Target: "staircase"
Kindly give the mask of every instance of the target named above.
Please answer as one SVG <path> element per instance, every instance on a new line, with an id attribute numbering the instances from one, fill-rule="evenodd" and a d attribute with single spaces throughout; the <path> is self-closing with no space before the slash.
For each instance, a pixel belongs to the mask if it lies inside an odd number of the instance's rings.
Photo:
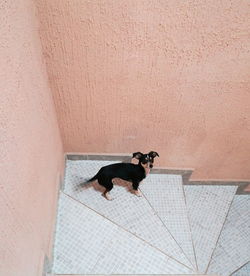
<path id="1" fill-rule="evenodd" d="M 125 274 L 204 275 L 223 275 L 245 276 L 250 275 L 250 215 L 250 195 L 236 195 L 237 186 L 231 185 L 216 186 L 208 185 L 183 185 L 183 178 L 181 174 L 168 174 L 160 170 L 152 171 L 140 186 L 142 197 L 137 197 L 129 192 L 130 183 L 117 179 L 111 194 L 114 201 L 108 201 L 101 196 L 101 188 L 96 182 L 83 188 L 79 185 L 92 176 L 103 166 L 124 160 L 124 157 L 114 157 L 104 158 L 110 160 L 90 160 L 86 157 L 82 160 L 67 160 L 64 186 L 60 191 L 54 249 L 52 274 L 47 275 Z"/>

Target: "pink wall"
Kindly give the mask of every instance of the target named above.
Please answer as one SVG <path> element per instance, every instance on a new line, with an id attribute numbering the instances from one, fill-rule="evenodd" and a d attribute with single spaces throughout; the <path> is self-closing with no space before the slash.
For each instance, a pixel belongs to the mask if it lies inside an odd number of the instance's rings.
<path id="1" fill-rule="evenodd" d="M 54 221 L 57 191 L 59 179 L 59 175 L 62 171 L 63 159 L 62 145 L 59 133 L 45 66 L 41 53 L 41 46 L 38 34 L 38 21 L 36 17 L 36 10 L 32 0 L 11 0 L 0 2 L 0 16 L 1 20 L 0 29 L 0 89 L 1 93 L 0 102 L 0 195 L 0 275 L 7 276 L 41 276 L 44 255 L 50 253 L 51 243 Z"/>
<path id="2" fill-rule="evenodd" d="M 224 1 L 211 0 L 207 1 L 117 0 L 91 0 L 87 1 L 77 0 L 37 0 L 41 25 L 40 32 L 50 81 L 55 101 L 65 152 L 126 152 L 156 150 L 161 154 L 157 165 L 172 167 L 192 167 L 196 169 L 192 179 L 250 179 L 250 118 L 250 86 L 249 23 L 250 13 L 248 0 Z"/>

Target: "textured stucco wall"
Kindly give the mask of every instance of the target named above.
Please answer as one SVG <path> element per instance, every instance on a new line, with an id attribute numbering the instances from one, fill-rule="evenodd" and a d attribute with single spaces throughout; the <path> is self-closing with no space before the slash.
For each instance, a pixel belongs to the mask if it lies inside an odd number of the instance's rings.
<path id="1" fill-rule="evenodd" d="M 0 93 L 0 198 L 0 276 L 41 276 L 44 255 L 50 253 L 51 243 L 51 235 L 53 231 L 58 183 L 63 164 L 63 154 L 60 136 L 45 66 L 42 56 L 41 45 L 38 33 L 38 21 L 36 15 L 36 9 L 32 0 L 9 0 L 0 2 Z"/>
<path id="2" fill-rule="evenodd" d="M 248 0 L 224 1 L 212 0 L 207 1 L 123 0 L 37 0 L 40 20 L 40 32 L 51 85 L 53 91 L 65 152 L 126 152 L 155 150 L 160 153 L 159 165 L 170 167 L 195 167 L 194 179 L 250 179 L 250 118 L 250 79 L 249 68 L 250 60 L 249 47 L 250 43 L 249 28 L 250 9 Z"/>

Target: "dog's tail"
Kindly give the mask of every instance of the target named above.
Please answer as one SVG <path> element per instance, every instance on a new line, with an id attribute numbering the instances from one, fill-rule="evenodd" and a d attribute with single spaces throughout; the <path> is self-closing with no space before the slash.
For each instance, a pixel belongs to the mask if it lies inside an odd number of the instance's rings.
<path id="1" fill-rule="evenodd" d="M 77 190 L 82 189 L 80 190 L 84 189 L 87 189 L 93 185 L 89 182 L 91 182 L 97 179 L 98 177 L 98 173 L 90 179 L 83 180 L 85 181 L 81 183 L 80 183 L 77 188 Z"/>
<path id="2" fill-rule="evenodd" d="M 93 181 L 97 179 L 98 177 L 98 173 L 90 179 L 86 180 L 85 183 L 88 183 Z"/>

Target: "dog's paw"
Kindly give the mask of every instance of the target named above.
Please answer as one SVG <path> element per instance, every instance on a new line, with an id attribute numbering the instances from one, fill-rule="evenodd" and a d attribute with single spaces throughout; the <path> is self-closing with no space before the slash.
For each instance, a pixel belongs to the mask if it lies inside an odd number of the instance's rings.
<path id="1" fill-rule="evenodd" d="M 110 195 L 106 193 L 107 194 L 102 194 L 102 196 L 106 199 L 110 201 L 114 200 L 113 199 Z"/>
<path id="2" fill-rule="evenodd" d="M 140 191 L 139 190 L 135 190 L 134 193 L 136 196 L 141 197 L 142 197 L 142 195 Z"/>

